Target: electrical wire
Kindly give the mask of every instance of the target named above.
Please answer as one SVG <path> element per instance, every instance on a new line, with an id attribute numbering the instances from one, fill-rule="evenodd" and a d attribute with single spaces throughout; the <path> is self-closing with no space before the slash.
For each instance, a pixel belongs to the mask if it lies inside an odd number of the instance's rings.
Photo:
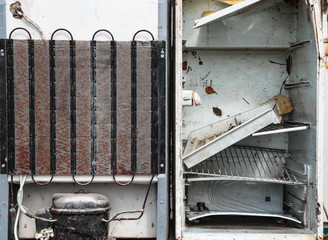
<path id="1" fill-rule="evenodd" d="M 38 25 L 25 15 L 23 11 L 21 11 L 23 10 L 16 7 L 15 8 L 16 13 L 26 21 L 32 25 L 40 32 L 42 40 L 43 39 L 45 39 L 45 36 L 42 30 Z"/>
<path id="2" fill-rule="evenodd" d="M 19 240 L 18 236 L 17 227 L 18 229 L 18 224 L 20 213 L 20 208 L 18 208 L 15 221 L 14 226 L 14 234 L 15 240 Z M 23 189 L 21 189 L 21 193 L 20 197 L 21 197 L 20 201 L 22 202 L 23 198 Z M 22 184 L 22 180 L 23 182 L 22 176 L 21 174 L 20 177 L 20 187 Z M 17 203 L 18 201 L 18 194 L 17 196 Z"/>
<path id="3" fill-rule="evenodd" d="M 103 219 L 100 221 L 104 222 L 109 223 L 112 221 L 132 220 L 138 220 L 143 216 L 146 205 L 146 204 L 150 190 L 154 176 L 153 174 L 152 177 L 148 186 L 147 192 L 142 206 L 142 209 L 138 210 L 134 210 L 124 211 L 118 213 L 111 218 L 109 219 Z M 123 214 L 127 214 L 130 213 L 139 213 L 141 214 L 137 217 L 133 218 L 116 218 L 119 216 Z"/>
<path id="4" fill-rule="evenodd" d="M 282 92 L 282 90 L 287 81 L 287 80 L 289 76 L 288 74 L 287 76 L 283 82 L 280 88 L 280 95 Z"/>
<path id="5" fill-rule="evenodd" d="M 328 220 L 328 214 L 324 204 L 323 203 L 323 209 L 326 217 Z"/>
<path id="6" fill-rule="evenodd" d="M 23 188 L 26 181 L 27 175 L 24 175 L 23 179 L 22 180 L 20 175 L 20 187 L 17 193 L 17 202 L 19 210 L 25 214 L 27 213 L 26 209 L 24 208 L 22 204 L 23 196 Z"/>
<path id="7" fill-rule="evenodd" d="M 31 218 L 33 218 L 41 221 L 52 222 L 52 223 L 57 221 L 57 219 L 48 219 L 36 216 L 35 215 L 34 213 L 33 213 L 27 208 L 22 205 L 23 193 L 23 188 L 26 181 L 27 174 L 26 176 L 25 174 L 22 181 L 20 181 L 20 187 L 17 193 L 17 203 L 20 211 L 26 215 L 27 216 Z"/>

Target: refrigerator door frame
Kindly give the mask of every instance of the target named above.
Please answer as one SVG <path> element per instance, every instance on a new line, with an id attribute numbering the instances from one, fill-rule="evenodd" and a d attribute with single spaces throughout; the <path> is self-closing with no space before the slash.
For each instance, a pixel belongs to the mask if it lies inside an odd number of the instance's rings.
<path id="1" fill-rule="evenodd" d="M 214 229 L 195 228 L 191 230 L 186 227 L 185 212 L 185 185 L 183 177 L 182 144 L 182 85 L 183 39 L 182 35 L 183 19 L 182 13 L 183 11 L 183 0 L 176 0 L 175 5 L 175 59 L 175 74 L 174 78 L 175 84 L 175 132 L 174 139 L 175 143 L 174 148 L 175 152 L 174 159 L 175 157 L 174 165 L 175 169 L 174 173 L 175 195 L 175 239 L 254 239 L 263 238 L 265 233 L 265 239 L 314 239 L 323 237 L 323 176 L 324 124 L 325 92 L 325 51 L 323 41 L 323 37 L 327 32 L 327 24 L 323 22 L 327 20 L 327 15 L 321 12 L 321 0 L 305 1 L 311 9 L 314 31 L 316 36 L 317 56 L 317 111 L 316 151 L 317 159 L 316 163 L 317 201 L 317 216 L 316 214 L 317 225 L 316 234 L 301 232 L 292 234 L 287 232 L 279 233 L 273 231 L 268 233 L 264 231 L 261 236 L 257 233 L 250 231 L 246 234 L 241 231 L 231 231 L 219 232 Z"/>

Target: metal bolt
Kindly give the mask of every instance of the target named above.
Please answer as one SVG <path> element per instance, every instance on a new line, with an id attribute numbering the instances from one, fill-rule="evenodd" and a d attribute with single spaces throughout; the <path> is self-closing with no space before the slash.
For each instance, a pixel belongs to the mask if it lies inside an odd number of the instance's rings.
<path id="1" fill-rule="evenodd" d="M 2 57 L 6 54 L 4 54 L 4 49 L 2 49 L 1 48 L 0 53 Z"/>
<path id="2" fill-rule="evenodd" d="M 6 156 L 4 160 L 5 160 L 6 163 L 8 160 Z"/>
<path id="3" fill-rule="evenodd" d="M 161 204 L 165 203 L 161 200 L 160 203 Z"/>
<path id="4" fill-rule="evenodd" d="M 165 57 L 164 52 L 164 50 L 162 50 L 161 53 L 161 58 L 164 58 Z"/>
<path id="5" fill-rule="evenodd" d="M 160 164 L 160 167 L 163 168 L 164 168 L 164 164 Z"/>
<path id="6" fill-rule="evenodd" d="M 2 164 L 1 167 L 4 168 L 5 168 L 5 164 Z"/>

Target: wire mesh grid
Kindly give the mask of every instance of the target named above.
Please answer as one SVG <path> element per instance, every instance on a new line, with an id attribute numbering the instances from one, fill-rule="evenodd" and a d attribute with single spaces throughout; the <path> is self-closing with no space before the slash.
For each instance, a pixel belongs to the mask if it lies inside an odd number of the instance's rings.
<path id="1" fill-rule="evenodd" d="M 185 174 L 195 175 L 209 177 L 217 177 L 223 180 L 242 180 L 249 181 L 272 182 L 288 184 L 304 184 L 306 183 L 297 178 L 292 170 L 286 166 L 286 159 L 289 155 L 288 151 L 283 150 L 264 148 L 241 146 L 231 146 L 191 168 L 185 170 Z M 212 178 L 208 178 L 209 181 Z"/>
<path id="2" fill-rule="evenodd" d="M 305 129 L 309 127 L 309 124 L 299 123 L 285 123 L 281 124 L 271 124 L 265 127 L 258 131 L 259 134 L 261 132 L 274 131 L 286 129 L 291 129 L 295 128 L 304 127 Z"/>

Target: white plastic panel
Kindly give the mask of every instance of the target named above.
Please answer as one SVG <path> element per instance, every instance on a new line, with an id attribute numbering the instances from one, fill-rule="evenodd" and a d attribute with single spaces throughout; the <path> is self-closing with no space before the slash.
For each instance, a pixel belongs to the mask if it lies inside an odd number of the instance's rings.
<path id="1" fill-rule="evenodd" d="M 194 21 L 202 16 L 205 11 L 218 11 L 226 8 L 228 5 L 218 1 L 183 1 L 183 38 L 186 49 L 195 49 L 217 50 L 232 49 L 230 50 L 247 49 L 263 50 L 272 49 L 288 49 L 291 43 L 295 42 L 296 29 L 294 27 L 296 20 L 295 8 L 282 0 L 271 0 L 249 9 L 245 12 L 227 19 L 209 24 L 200 28 L 194 29 Z"/>
<path id="2" fill-rule="evenodd" d="M 141 1 L 129 0 L 96 0 L 90 1 L 68 0 L 59 0 L 55 1 L 47 0 L 20 0 L 24 13 L 36 23 L 38 24 L 45 34 L 46 38 L 50 38 L 52 32 L 59 28 L 66 28 L 71 32 L 75 40 L 91 40 L 93 33 L 97 30 L 103 28 L 108 29 L 114 36 L 115 40 L 122 41 L 131 41 L 134 33 L 142 29 L 146 29 L 152 32 L 156 40 L 158 35 L 158 0 L 145 0 Z M 17 27 L 25 27 L 30 31 L 34 39 L 42 38 L 36 29 L 25 21 L 13 18 L 9 10 L 10 4 L 15 2 L 7 0 L 7 37 L 11 30 Z M 108 39 L 107 35 L 98 34 L 97 39 Z M 58 33 L 57 38 L 65 39 L 68 37 L 62 33 Z M 140 39 L 150 39 L 147 34 L 140 34 Z M 21 35 L 18 32 L 15 36 Z"/>

